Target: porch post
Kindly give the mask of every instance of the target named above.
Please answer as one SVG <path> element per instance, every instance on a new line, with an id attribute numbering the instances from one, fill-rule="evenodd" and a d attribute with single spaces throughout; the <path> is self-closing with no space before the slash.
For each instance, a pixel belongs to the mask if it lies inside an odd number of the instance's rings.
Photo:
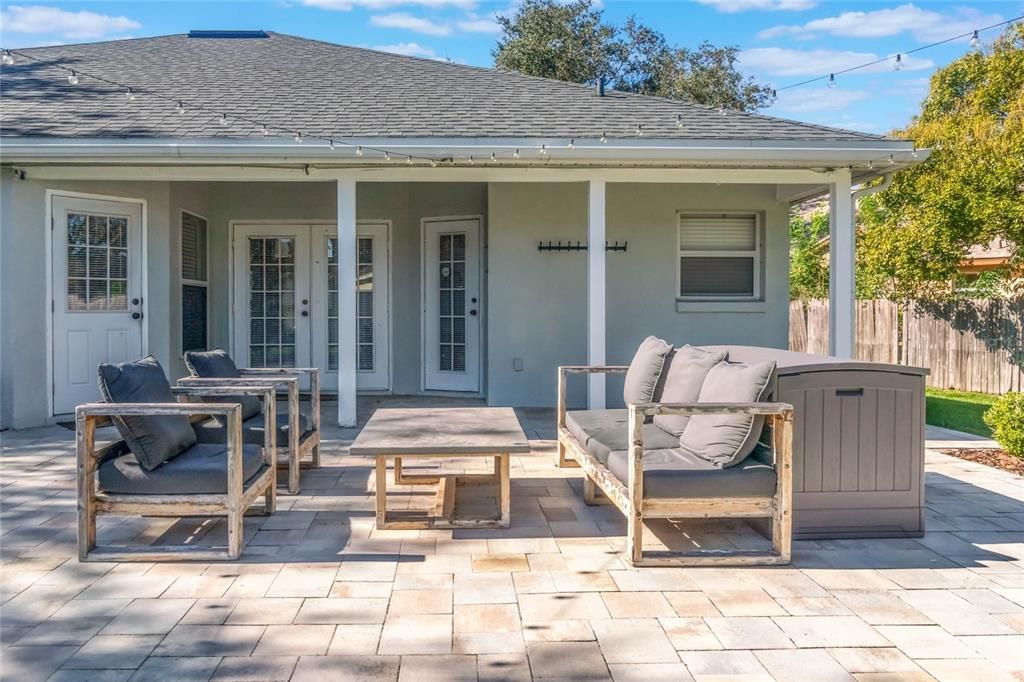
<path id="1" fill-rule="evenodd" d="M 587 305 L 588 329 L 588 365 L 606 365 L 606 254 L 605 250 L 606 234 L 606 182 L 602 180 L 591 180 L 588 184 L 588 245 L 587 258 L 588 290 Z M 604 409 L 606 404 L 605 373 L 590 373 L 588 377 L 588 409 Z"/>
<path id="2" fill-rule="evenodd" d="M 337 185 L 338 257 L 338 379 L 338 424 L 343 427 L 351 427 L 356 425 L 356 332 L 357 327 L 356 306 L 357 279 L 356 274 L 356 183 L 354 179 L 338 179 Z"/>
<path id="3" fill-rule="evenodd" d="M 835 170 L 835 181 L 830 186 L 830 296 L 829 319 L 829 354 L 843 358 L 854 358 L 856 329 L 855 288 L 855 226 L 853 201 L 851 194 L 851 173 L 849 168 Z"/>

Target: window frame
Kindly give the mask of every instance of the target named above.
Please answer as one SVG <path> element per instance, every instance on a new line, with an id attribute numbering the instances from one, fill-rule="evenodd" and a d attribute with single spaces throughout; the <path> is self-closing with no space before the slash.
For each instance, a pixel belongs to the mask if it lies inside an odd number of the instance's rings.
<path id="1" fill-rule="evenodd" d="M 763 262 L 765 247 L 762 214 L 755 210 L 685 210 L 681 209 L 676 211 L 676 228 L 674 232 L 675 245 L 675 300 L 679 303 L 688 303 L 711 302 L 717 303 L 740 302 L 763 302 Z M 732 257 L 753 258 L 752 280 L 752 295 L 740 294 L 697 294 L 687 295 L 682 293 L 682 265 L 681 260 L 685 257 L 700 257 L 721 258 Z M 681 236 L 683 220 L 688 217 L 741 217 L 754 219 L 754 250 L 705 250 L 695 251 L 681 249 Z"/>
<path id="2" fill-rule="evenodd" d="M 178 255 L 179 295 L 179 349 L 181 354 L 195 349 L 184 349 L 184 341 L 185 303 L 184 290 L 185 286 L 199 287 L 205 289 L 206 305 L 206 319 L 203 350 L 209 350 L 210 342 L 209 311 L 209 280 L 210 276 L 209 259 L 210 246 L 209 241 L 209 219 L 197 212 L 183 208 L 179 210 Z M 186 214 L 201 221 L 205 224 L 204 247 L 204 261 L 206 272 L 206 279 L 202 281 L 184 277 L 183 260 L 184 262 L 183 243 L 184 222 Z"/>

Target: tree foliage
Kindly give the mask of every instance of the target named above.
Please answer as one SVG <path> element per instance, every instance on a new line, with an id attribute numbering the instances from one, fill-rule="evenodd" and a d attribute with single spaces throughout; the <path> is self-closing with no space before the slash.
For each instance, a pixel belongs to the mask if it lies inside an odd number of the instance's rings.
<path id="1" fill-rule="evenodd" d="M 496 67 L 530 75 L 580 83 L 594 83 L 602 77 L 609 87 L 622 91 L 659 96 L 740 110 L 757 110 L 771 104 L 771 89 L 742 74 L 736 67 L 738 50 L 735 46 L 717 47 L 706 41 L 694 49 L 669 44 L 664 35 L 631 17 L 621 26 L 604 22 L 602 10 L 594 7 L 592 0 L 561 2 L 554 0 L 525 0 L 513 15 L 497 17 L 503 33 L 493 53 Z"/>
<path id="2" fill-rule="evenodd" d="M 972 51 L 933 74 L 929 92 L 917 117 L 896 135 L 933 150 L 928 162 L 896 175 L 890 188 L 860 202 L 861 229 L 858 239 L 858 286 L 870 295 L 894 298 L 925 297 L 941 298 L 950 295 L 958 264 L 973 244 L 987 244 L 999 236 L 1017 247 L 1010 266 L 1018 269 L 1024 260 L 1024 25 L 1011 26 L 985 51 Z"/>
<path id="3" fill-rule="evenodd" d="M 805 218 L 801 215 L 792 215 L 790 225 L 790 299 L 800 299 L 827 298 L 829 293 L 828 246 L 826 240 L 829 235 L 829 220 L 828 213 L 818 211 Z"/>

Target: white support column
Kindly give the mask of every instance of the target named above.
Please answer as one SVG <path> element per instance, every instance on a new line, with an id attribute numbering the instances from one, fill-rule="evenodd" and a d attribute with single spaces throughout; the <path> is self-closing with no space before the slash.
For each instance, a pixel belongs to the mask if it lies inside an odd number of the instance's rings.
<path id="1" fill-rule="evenodd" d="M 590 180 L 588 186 L 588 234 L 587 269 L 588 365 L 606 365 L 606 184 L 604 180 Z M 604 409 L 606 403 L 605 374 L 590 374 L 588 381 L 588 409 Z"/>
<path id="2" fill-rule="evenodd" d="M 835 171 L 835 181 L 830 186 L 830 297 L 829 320 L 829 344 L 830 354 L 842 358 L 854 358 L 856 328 L 855 251 L 855 218 L 853 201 L 851 193 L 851 174 L 849 169 L 839 169 Z"/>
<path id="3" fill-rule="evenodd" d="M 356 425 L 356 331 L 357 327 L 356 304 L 357 277 L 356 272 L 356 234 L 356 181 L 352 179 L 338 179 L 337 185 L 338 257 L 338 324 L 339 328 L 338 343 L 338 424 L 343 427 L 351 427 Z"/>

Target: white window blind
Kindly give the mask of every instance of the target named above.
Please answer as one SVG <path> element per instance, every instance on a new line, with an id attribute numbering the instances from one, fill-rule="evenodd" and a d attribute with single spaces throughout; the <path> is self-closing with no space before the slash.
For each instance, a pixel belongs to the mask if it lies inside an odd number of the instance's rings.
<path id="1" fill-rule="evenodd" d="M 685 299 L 752 299 L 760 296 L 760 247 L 757 216 L 753 214 L 732 213 L 728 214 L 680 214 L 678 236 L 679 262 L 678 297 Z"/>
<path id="2" fill-rule="evenodd" d="M 181 244 L 181 255 L 182 279 L 204 283 L 207 279 L 207 221 L 201 217 L 182 211 Z"/>

